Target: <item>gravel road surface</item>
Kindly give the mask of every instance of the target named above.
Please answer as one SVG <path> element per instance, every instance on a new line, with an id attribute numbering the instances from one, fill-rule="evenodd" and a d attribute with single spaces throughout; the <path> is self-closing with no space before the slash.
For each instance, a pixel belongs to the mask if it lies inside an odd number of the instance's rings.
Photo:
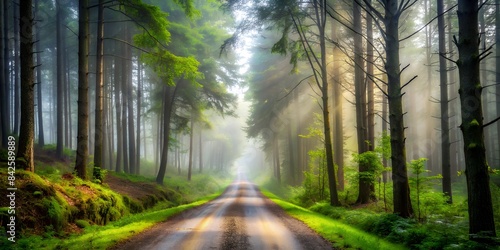
<path id="1" fill-rule="evenodd" d="M 238 250 L 253 249 L 257 250 L 274 249 L 292 250 L 297 249 L 332 249 L 331 244 L 318 235 L 301 222 L 289 216 L 277 205 L 262 195 L 254 184 L 240 177 L 232 183 L 220 197 L 202 206 L 181 213 L 128 240 L 114 247 L 114 249 L 138 249 L 147 250 L 152 249 L 173 250 L 217 249 Z"/>

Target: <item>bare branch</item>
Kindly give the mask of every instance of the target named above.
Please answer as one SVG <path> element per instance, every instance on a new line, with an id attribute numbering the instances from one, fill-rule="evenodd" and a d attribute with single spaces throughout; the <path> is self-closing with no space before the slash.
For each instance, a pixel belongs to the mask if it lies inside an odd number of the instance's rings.
<path id="1" fill-rule="evenodd" d="M 431 19 L 431 20 L 411 34 L 399 40 L 399 41 L 403 41 L 408 39 L 420 32 L 422 30 L 429 25 L 435 20 L 439 17 L 445 14 L 453 9 L 458 5 L 456 3 L 455 5 L 451 7 L 439 15 L 438 15 Z"/>
<path id="2" fill-rule="evenodd" d="M 497 118 L 485 124 L 484 123 L 482 127 L 484 128 L 498 121 L 499 119 L 500 121 L 500 117 L 497 117 Z"/>
<path id="3" fill-rule="evenodd" d="M 301 83 L 309 78 L 314 76 L 315 75 L 310 75 L 306 77 L 299 81 L 287 94 L 279 99 L 277 100 L 280 101 L 285 98 L 291 93 L 292 93 L 292 91 L 296 89 Z"/>
<path id="4" fill-rule="evenodd" d="M 402 89 L 408 85 L 419 76 L 417 75 L 416 75 L 410 79 L 407 83 L 403 85 L 400 89 Z"/>

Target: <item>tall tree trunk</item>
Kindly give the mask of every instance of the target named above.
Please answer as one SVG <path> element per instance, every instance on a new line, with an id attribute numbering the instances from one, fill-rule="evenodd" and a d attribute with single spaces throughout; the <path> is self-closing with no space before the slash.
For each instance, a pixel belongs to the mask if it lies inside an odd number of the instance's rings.
<path id="1" fill-rule="evenodd" d="M 86 169 L 88 158 L 88 152 L 89 148 L 88 146 L 89 136 L 88 132 L 89 128 L 89 108 L 88 91 L 89 87 L 88 78 L 88 56 L 89 46 L 88 42 L 89 28 L 88 19 L 89 21 L 88 0 L 79 0 L 79 27 L 78 38 L 79 42 L 78 55 L 78 115 L 77 142 L 77 146 L 75 170 L 78 176 L 82 179 L 87 179 L 87 174 Z"/>
<path id="2" fill-rule="evenodd" d="M 21 73 L 21 86 L 22 90 L 21 103 L 22 120 L 21 122 L 19 142 L 17 156 L 17 166 L 28 171 L 34 172 L 34 74 L 33 51 L 33 36 L 32 32 L 33 24 L 32 0 L 28 0 L 20 1 L 19 9 L 20 7 L 20 29 L 22 32 L 20 33 L 21 41 L 20 47 Z"/>
<path id="3" fill-rule="evenodd" d="M 0 19 L 0 103 L 0 145 L 4 148 L 8 146 L 7 143 L 8 142 L 7 135 L 8 137 L 7 127 L 8 123 L 7 122 L 8 110 L 7 106 L 8 102 L 7 100 L 8 92 L 8 82 L 9 78 L 3 69 L 7 67 L 8 63 L 8 59 L 6 58 L 8 51 L 4 50 L 7 46 L 5 34 L 5 30 L 8 30 L 7 24 L 6 26 L 3 18 L 6 14 L 4 7 L 5 1 L 0 1 Z"/>
<path id="4" fill-rule="evenodd" d="M 202 132 L 203 128 L 200 124 L 199 135 L 199 173 L 202 173 L 203 169 L 203 151 L 202 136 Z"/>
<path id="5" fill-rule="evenodd" d="M 66 66 L 68 74 L 67 77 L 68 81 L 67 82 L 67 99 L 71 101 L 68 101 L 67 104 L 68 124 L 69 134 L 69 147 L 73 149 L 73 135 L 72 116 L 72 104 L 71 106 L 72 100 L 71 102 L 72 98 L 71 94 L 73 91 L 71 90 L 71 86 L 70 67 L 69 60 L 67 60 L 67 64 Z"/>
<path id="6" fill-rule="evenodd" d="M 129 84 L 127 83 L 130 79 L 128 76 L 129 69 L 130 71 L 129 64 L 126 59 L 122 58 L 121 60 L 122 68 L 120 85 L 121 83 L 121 103 L 122 107 L 121 109 L 122 113 L 121 117 L 122 129 L 122 147 L 123 165 L 123 169 L 125 173 L 130 173 L 128 151 L 128 128 L 127 124 L 128 118 L 127 114 L 128 106 L 128 97 L 127 93 Z M 122 44 L 122 55 L 127 55 L 127 49 L 125 44 Z M 127 39 L 125 36 L 125 40 Z"/>
<path id="7" fill-rule="evenodd" d="M 371 15 L 366 15 L 366 38 L 367 36 L 366 53 L 367 53 L 366 60 L 367 76 L 366 80 L 367 84 L 367 139 L 370 143 L 366 146 L 368 151 L 373 151 L 375 146 L 375 121 L 374 117 L 375 113 L 374 102 L 374 83 L 371 76 L 375 75 L 374 74 L 374 49 L 372 45 L 373 43 L 373 21 Z M 371 4 L 372 0 L 367 0 L 368 4 Z M 370 188 L 374 188 L 372 184 Z M 374 190 L 372 189 L 372 193 Z"/>
<path id="8" fill-rule="evenodd" d="M 193 166 L 193 133 L 194 125 L 193 127 L 194 121 L 194 111 L 192 111 L 191 114 L 190 128 L 189 141 L 189 145 L 188 172 L 187 180 L 190 181 L 191 181 L 192 170 Z"/>
<path id="9" fill-rule="evenodd" d="M 127 46 L 127 51 L 126 55 L 129 60 L 127 60 L 128 68 L 127 73 L 128 71 L 127 78 L 127 93 L 128 125 L 128 138 L 129 140 L 128 144 L 129 154 L 129 171 L 132 175 L 136 172 L 135 168 L 136 160 L 135 136 L 134 123 L 133 92 L 132 73 L 133 69 L 132 60 L 132 48 L 129 46 Z M 126 35 L 127 37 L 127 41 L 132 41 L 131 32 L 129 27 L 127 27 Z"/>
<path id="10" fill-rule="evenodd" d="M 97 25 L 96 58 L 96 73 L 95 92 L 96 90 L 95 99 L 95 121 L 94 144 L 94 168 L 103 168 L 104 139 L 103 98 L 104 85 L 103 84 L 103 44 L 104 26 L 103 19 L 104 5 L 104 0 L 99 0 L 98 6 Z"/>
<path id="11" fill-rule="evenodd" d="M 321 75 L 321 84 L 322 106 L 323 116 L 325 153 L 326 152 L 329 185 L 330 195 L 330 204 L 333 206 L 339 206 L 340 204 L 338 198 L 335 169 L 333 159 L 333 150 L 331 137 L 328 102 L 328 82 L 326 56 L 326 38 L 325 34 L 326 20 L 326 1 L 324 0 L 320 3 L 316 2 L 314 4 L 315 13 L 319 32 L 320 53 L 321 63 L 320 67 Z"/>
<path id="12" fill-rule="evenodd" d="M 333 114 L 332 129 L 334 134 L 333 139 L 334 164 L 337 166 L 338 170 L 337 172 L 338 188 L 340 191 L 344 191 L 344 149 L 343 120 L 342 116 L 343 112 L 343 98 L 340 79 L 340 66 L 341 62 L 340 58 L 342 53 L 337 45 L 333 45 L 333 59 L 332 66 L 333 70 L 332 73 L 333 77 L 332 82 Z M 334 41 L 337 40 L 338 34 L 337 23 L 332 23 L 332 38 Z"/>
<path id="13" fill-rule="evenodd" d="M 451 166 L 451 173 L 455 173 L 450 176 L 457 178 L 457 173 L 459 170 L 459 162 L 464 162 L 459 160 L 460 156 L 463 151 L 460 146 L 460 137 L 461 139 L 460 130 L 456 128 L 458 128 L 460 119 L 459 114 L 459 105 L 455 104 L 451 104 L 450 116 L 452 115 L 450 127 L 452 130 L 450 131 L 451 153 L 450 159 L 452 159 Z M 449 74 L 450 93 L 450 99 L 454 100 L 458 92 L 459 85 L 456 81 L 456 70 L 451 67 L 455 65 L 449 63 L 448 67 L 450 67 Z M 447 25 L 448 34 L 450 34 L 450 38 L 448 40 L 448 51 L 450 51 L 449 58 L 453 59 L 455 54 L 451 52 L 455 49 L 454 48 L 453 39 L 451 39 L 452 29 L 452 21 L 451 19 L 455 17 L 455 13 L 449 13 L 447 16 Z M 447 6 L 450 6 L 454 4 L 454 0 L 448 0 Z M 458 97 L 456 101 L 459 102 Z"/>
<path id="14" fill-rule="evenodd" d="M 70 111 L 68 107 L 68 88 L 70 88 L 69 80 L 70 78 L 67 56 L 64 55 L 63 60 L 63 65 L 64 69 L 65 79 L 63 86 L 63 106 L 64 112 L 63 110 L 64 116 L 64 143 L 65 147 L 70 148 L 71 148 L 70 143 L 70 134 L 69 120 L 71 119 L 70 115 Z M 68 52 L 67 48 L 66 47 L 66 42 L 64 41 L 65 52 L 66 54 L 67 55 Z M 63 32 L 63 37 L 65 37 L 66 32 Z"/>
<path id="15" fill-rule="evenodd" d="M 13 67 L 14 77 L 12 82 L 12 90 L 14 93 L 13 107 L 14 107 L 13 113 L 14 125 L 13 133 L 18 135 L 20 124 L 19 125 L 20 119 L 19 115 L 20 113 L 20 81 L 19 77 L 20 75 L 19 71 L 21 66 L 20 59 L 19 51 L 20 37 L 19 32 L 23 30 L 20 29 L 19 22 L 19 6 L 16 2 L 12 6 L 14 20 L 13 24 L 14 30 L 14 43 L 13 47 L 14 53 L 14 69 Z M 8 121 L 11 125 L 11 118 L 10 115 Z M 12 97 L 8 97 L 9 103 L 11 98 Z M 8 17 L 4 17 L 6 21 Z M 8 41 L 7 44 L 8 47 Z"/>
<path id="16" fill-rule="evenodd" d="M 280 153 L 278 136 L 275 132 L 273 138 L 273 143 L 275 166 L 275 176 L 279 184 L 280 182 L 281 184 L 281 172 Z"/>
<path id="17" fill-rule="evenodd" d="M 469 225 L 469 232 L 471 239 L 475 239 L 480 238 L 479 233 L 483 235 L 496 236 L 489 179 L 488 166 L 485 152 L 483 118 L 481 98 L 481 94 L 483 87 L 481 86 L 479 64 L 481 60 L 478 45 L 479 38 L 478 23 L 478 2 L 471 0 L 458 0 L 459 38 L 457 44 L 459 55 L 458 61 L 456 62 L 459 69 L 460 85 L 460 90 L 459 90 L 461 105 L 462 122 L 460 126 L 463 135 L 464 145 L 468 199 Z"/>
<path id="18" fill-rule="evenodd" d="M 495 57 L 496 61 L 495 65 L 495 69 L 496 75 L 495 74 L 496 82 L 496 109 L 497 117 L 500 117 L 500 0 L 495 0 L 495 10 L 496 8 L 495 21 Z M 496 154 L 498 158 L 500 152 L 500 122 L 497 122 L 496 126 L 497 132 L 497 147 Z M 496 166 L 500 166 L 500 159 L 498 159 Z"/>
<path id="19" fill-rule="evenodd" d="M 56 16 L 57 56 L 57 89 L 56 104 L 57 108 L 56 115 L 56 131 L 57 135 L 56 148 L 56 156 L 61 159 L 63 156 L 64 139 L 63 112 L 63 97 L 64 93 L 63 90 L 63 86 L 65 83 L 65 66 L 63 60 L 64 55 L 65 57 L 65 46 L 63 34 L 63 25 L 64 19 L 63 8 L 60 0 L 56 0 Z"/>
<path id="20" fill-rule="evenodd" d="M 8 1 L 5 1 L 4 7 L 4 11 L 5 15 L 3 16 L 5 29 L 3 30 L 4 34 L 5 43 L 4 50 L 5 56 L 4 60 L 6 66 L 0 69 L 4 69 L 5 81 L 6 86 L 9 86 L 9 82 L 12 90 L 13 94 L 12 98 L 15 98 L 11 104 L 11 96 L 7 87 L 7 101 L 14 107 L 12 117 L 14 120 L 14 126 L 12 130 L 15 135 L 19 135 L 19 112 L 20 104 L 19 97 L 20 93 L 19 78 L 19 15 L 19 9 L 18 4 L 13 1 L 11 6 L 12 6 L 14 34 L 14 43 L 12 47 L 14 51 L 14 62 L 13 67 L 9 67 L 9 61 L 10 63 L 9 55 L 10 51 L 9 50 L 9 15 L 7 14 L 8 10 Z M 12 71 L 12 75 L 14 75 L 13 80 L 9 81 L 9 75 L 9 71 Z M 11 107 L 9 106 L 9 112 Z"/>
<path id="21" fill-rule="evenodd" d="M 140 141 L 141 137 L 141 112 L 142 92 L 143 84 L 142 71 L 141 62 L 138 61 L 138 66 L 137 75 L 138 79 L 137 96 L 137 137 L 136 139 L 137 143 L 136 153 L 135 174 L 138 175 L 140 174 L 140 163 L 141 153 L 140 155 L 141 145 Z M 146 157 L 146 154 L 144 154 L 144 157 Z M 144 147 L 146 146 L 145 144 Z"/>
<path id="22" fill-rule="evenodd" d="M 427 80 L 426 78 L 427 84 L 427 93 L 429 97 L 432 96 L 432 71 L 431 67 L 432 63 L 431 59 L 432 53 L 431 54 L 432 44 L 432 35 L 431 26 L 427 25 L 425 28 L 425 34 L 426 60 L 427 70 L 426 74 Z M 427 163 L 427 167 L 429 171 L 434 171 L 434 164 L 435 166 L 434 157 L 435 146 L 432 139 L 434 130 L 434 121 L 430 121 L 432 122 L 427 122 L 426 135 L 427 141 L 430 143 L 427 145 L 427 150 L 426 154 L 428 159 Z M 425 18 L 427 20 L 429 19 L 429 15 L 430 5 L 429 0 L 424 0 L 424 4 Z M 431 105 L 427 105 L 427 113 L 430 114 L 433 112 Z M 416 134 L 417 131 L 415 130 L 415 137 L 418 138 L 418 134 Z"/>
<path id="23" fill-rule="evenodd" d="M 122 65 L 121 61 L 115 58 L 114 61 L 114 90 L 115 108 L 116 114 L 115 118 L 116 124 L 117 149 L 116 153 L 117 155 L 116 162 L 115 171 L 119 173 L 123 170 L 122 159 L 123 161 L 123 140 L 122 123 L 122 119 L 121 117 L 122 113 L 121 109 L 122 107 L 120 95 L 121 91 L 122 71 Z"/>
<path id="24" fill-rule="evenodd" d="M 6 127 L 4 117 L 5 111 L 7 108 L 5 105 L 5 95 L 7 94 L 5 91 L 7 83 L 8 78 L 5 74 L 5 70 L 1 70 L 6 67 L 5 58 L 6 57 L 4 47 L 8 45 L 5 43 L 4 34 L 4 30 L 8 28 L 4 23 L 3 18 L 0 18 L 0 105 L 1 103 L 0 110 L 0 146 L 7 147 L 7 133 L 5 130 Z M 0 16 L 5 16 L 4 7 L 5 1 L 0 1 Z"/>
<path id="25" fill-rule="evenodd" d="M 387 72 L 388 80 L 388 91 L 389 113 L 391 144 L 391 150 L 393 187 L 394 213 L 404 217 L 410 217 L 413 213 L 411 204 L 406 162 L 406 154 L 404 126 L 403 109 L 402 101 L 401 76 L 399 49 L 399 18 L 400 14 L 399 5 L 399 1 L 395 0 L 388 0 L 385 6 L 385 15 L 384 20 L 386 31 L 385 43 L 386 55 L 386 63 L 385 68 Z"/>
<path id="26" fill-rule="evenodd" d="M 36 27 L 35 40 L 39 42 L 35 43 L 37 53 L 36 54 L 36 61 L 38 66 L 36 67 L 37 87 L 37 101 L 38 133 L 38 145 L 42 148 L 45 144 L 44 132 L 43 121 L 43 113 L 42 90 L 42 78 L 41 65 L 42 63 L 40 50 L 41 52 L 40 39 L 40 25 L 37 24 Z M 35 7 L 35 13 L 38 13 L 38 9 L 40 4 L 40 0 L 36 0 Z"/>
<path id="27" fill-rule="evenodd" d="M 174 86 L 165 86 L 164 102 L 163 125 L 163 144 L 162 149 L 159 169 L 158 174 L 156 178 L 156 183 L 163 185 L 163 181 L 165 176 L 167 163 L 168 159 L 168 155 L 170 138 L 170 122 L 173 109 L 175 93 L 177 88 Z"/>
<path id="28" fill-rule="evenodd" d="M 449 104 L 448 91 L 447 66 L 446 59 L 441 55 L 439 58 L 440 86 L 440 95 L 441 117 L 441 134 L 442 172 L 443 179 L 442 181 L 444 194 L 449 197 L 447 202 L 452 203 L 451 175 L 450 154 L 449 119 L 448 102 Z M 438 25 L 439 41 L 439 52 L 443 56 L 446 52 L 445 36 L 444 9 L 444 4 L 443 0 L 437 0 Z"/>
<path id="29" fill-rule="evenodd" d="M 367 151 L 367 147 L 366 143 L 367 137 L 367 126 L 366 119 L 367 115 L 366 110 L 366 86 L 364 76 L 364 64 L 362 42 L 362 37 L 361 8 L 357 3 L 353 3 L 353 27 L 355 32 L 353 33 L 354 47 L 354 73 L 355 95 L 356 117 L 356 125 L 358 149 L 358 154 L 362 154 Z M 357 203 L 365 204 L 370 202 L 370 181 L 364 177 L 369 168 L 366 164 L 359 162 L 359 189 Z"/>

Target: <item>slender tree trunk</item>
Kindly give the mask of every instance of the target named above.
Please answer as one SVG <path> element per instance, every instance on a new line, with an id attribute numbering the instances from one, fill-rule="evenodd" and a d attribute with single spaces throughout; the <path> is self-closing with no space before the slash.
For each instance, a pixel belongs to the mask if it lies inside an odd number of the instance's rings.
<path id="1" fill-rule="evenodd" d="M 459 69 L 460 85 L 460 90 L 459 90 L 461 105 L 462 122 L 460 126 L 463 136 L 465 157 L 468 198 L 469 224 L 469 232 L 471 239 L 476 239 L 481 238 L 480 233 L 484 236 L 496 236 L 489 179 L 488 166 L 486 159 L 483 126 L 483 118 L 481 96 L 482 88 L 480 80 L 480 72 L 479 68 L 480 56 L 478 45 L 479 38 L 478 23 L 478 2 L 471 0 L 458 0 L 459 38 L 457 44 L 459 55 L 458 61 L 456 62 Z"/>
<path id="2" fill-rule="evenodd" d="M 14 68 L 13 70 L 14 74 L 14 78 L 12 82 L 13 99 L 14 99 L 12 104 L 14 108 L 12 117 L 9 117 L 9 125 L 13 121 L 10 119 L 14 119 L 13 126 L 13 133 L 18 135 L 20 124 L 19 125 L 20 119 L 19 115 L 20 113 L 20 78 L 19 80 L 20 75 L 19 71 L 21 66 L 20 61 L 19 48 L 20 40 L 19 31 L 20 33 L 19 18 L 19 6 L 16 2 L 12 6 L 14 21 L 14 43 L 13 47 L 14 53 Z M 9 96 L 9 103 L 11 99 Z"/>
<path id="3" fill-rule="evenodd" d="M 36 61 L 38 66 L 36 67 L 37 87 L 37 100 L 38 132 L 38 145 L 42 148 L 45 144 L 44 134 L 43 119 L 43 113 L 42 90 L 42 78 L 41 67 L 40 67 L 42 63 L 41 59 L 40 36 L 40 27 L 37 23 L 36 27 L 35 40 L 39 42 L 35 43 L 37 53 L 36 54 Z M 40 4 L 40 0 L 36 0 L 35 7 L 35 13 L 38 13 L 38 9 Z"/>
<path id="4" fill-rule="evenodd" d="M 7 68 L 8 62 L 7 56 L 8 54 L 8 49 L 6 50 L 7 45 L 6 40 L 8 41 L 5 36 L 5 30 L 8 30 L 7 24 L 6 26 L 3 18 L 6 14 L 4 7 L 5 1 L 0 1 L 0 64 L 0 119 L 0 145 L 6 149 L 8 143 L 7 121 L 8 111 L 7 107 L 8 101 L 7 102 L 8 91 L 6 91 L 8 88 L 8 82 L 9 78 L 7 73 L 6 75 L 4 68 Z"/>
<path id="5" fill-rule="evenodd" d="M 358 154 L 362 154 L 368 150 L 366 142 L 367 138 L 367 124 L 366 119 L 367 115 L 366 106 L 366 86 L 364 76 L 364 64 L 362 42 L 362 38 L 361 7 L 357 4 L 353 2 L 353 25 L 355 32 L 353 33 L 354 47 L 354 71 L 355 93 L 356 119 L 356 125 L 358 149 Z M 370 167 L 360 161 L 359 166 L 359 189 L 357 203 L 365 204 L 370 202 L 370 188 L 371 184 L 369 180 L 364 176 Z"/>
<path id="6" fill-rule="evenodd" d="M 5 92 L 6 87 L 9 77 L 5 75 L 5 71 L 1 69 L 6 68 L 5 58 L 6 56 L 4 48 L 6 47 L 4 36 L 4 30 L 8 28 L 4 23 L 3 18 L 0 18 L 0 105 L 1 103 L 0 112 L 0 146 L 5 147 L 7 146 L 7 137 L 6 126 L 4 118 L 5 112 L 7 108 L 5 101 L 5 96 L 8 92 Z M 4 5 L 6 1 L 0 1 L 0 16 L 5 16 Z"/>
<path id="7" fill-rule="evenodd" d="M 326 6 L 326 1 L 323 0 L 321 4 L 315 2 L 315 12 L 317 23 L 319 30 L 319 35 L 321 66 L 320 64 L 321 78 L 321 89 L 322 101 L 323 119 L 325 142 L 324 140 L 327 162 L 328 175 L 330 195 L 330 204 L 333 206 L 339 206 L 340 204 L 338 198 L 335 169 L 333 159 L 333 151 L 330 127 L 328 101 L 328 82 L 326 56 L 326 38 L 325 34 L 326 18 L 326 8 L 322 8 L 321 6 Z"/>
<path id="8" fill-rule="evenodd" d="M 496 58 L 495 68 L 496 76 L 495 74 L 496 82 L 496 109 L 497 117 L 500 117 L 500 0 L 495 0 L 495 7 L 496 11 L 495 18 L 495 54 L 495 60 Z M 500 122 L 497 122 L 496 126 L 497 132 L 497 147 L 496 154 L 498 158 L 500 154 Z M 500 157 L 497 161 L 496 166 L 500 166 Z"/>
<path id="9" fill-rule="evenodd" d="M 135 174 L 138 175 L 140 174 L 140 165 L 141 153 L 140 155 L 141 149 L 141 145 L 140 141 L 141 137 L 141 112 L 142 92 L 143 84 L 142 71 L 141 62 L 138 61 L 138 70 L 137 74 L 138 78 L 137 97 L 137 139 L 136 137 L 137 144 L 136 153 L 135 160 L 136 158 L 135 169 Z M 144 154 L 144 157 L 146 157 L 146 154 Z M 145 144 L 144 147 L 146 146 Z"/>
<path id="10" fill-rule="evenodd" d="M 165 105 L 164 109 L 163 120 L 163 143 L 160 164 L 158 174 L 156 180 L 157 183 L 163 185 L 163 181 L 165 176 L 168 158 L 168 154 L 170 138 L 170 122 L 173 109 L 175 92 L 176 92 L 176 87 L 168 86 L 167 85 L 164 97 L 165 99 L 164 105 Z"/>
<path id="11" fill-rule="evenodd" d="M 370 76 L 374 76 L 374 49 L 372 45 L 373 43 L 373 21 L 371 15 L 366 15 L 366 34 L 367 38 L 366 51 L 367 54 L 366 59 L 366 69 L 368 75 L 366 79 L 367 85 L 367 139 L 370 143 L 366 146 L 368 151 L 373 151 L 375 146 L 375 121 L 374 117 L 375 113 L 374 104 L 374 82 Z M 366 1 L 371 5 L 372 0 Z"/>
<path id="12" fill-rule="evenodd" d="M 406 162 L 406 154 L 403 111 L 402 98 L 400 61 L 399 52 L 399 15 L 401 14 L 398 9 L 399 1 L 395 0 L 388 0 L 385 6 L 385 31 L 386 35 L 385 39 L 386 59 L 386 63 L 385 68 L 387 72 L 388 80 L 389 122 L 390 120 L 391 150 L 393 187 L 394 213 L 398 214 L 403 217 L 410 217 L 413 213 L 411 204 Z"/>
<path id="13" fill-rule="evenodd" d="M 442 170 L 443 182 L 442 180 L 444 194 L 449 197 L 447 202 L 452 203 L 451 175 L 450 154 L 449 119 L 448 102 L 449 104 L 448 91 L 447 66 L 446 59 L 441 55 L 439 59 L 440 83 L 441 125 L 441 132 Z M 445 28 L 443 12 L 444 12 L 444 4 L 443 0 L 437 0 L 439 44 L 439 53 L 443 55 L 446 53 L 445 34 Z"/>
<path id="14" fill-rule="evenodd" d="M 133 175 L 136 171 L 135 167 L 136 159 L 136 149 L 135 144 L 136 140 L 135 136 L 134 123 L 133 92 L 132 75 L 133 68 L 132 61 L 132 48 L 129 46 L 127 46 L 127 58 L 131 60 L 126 61 L 128 65 L 127 84 L 127 93 L 128 125 L 128 136 L 129 142 L 128 141 L 129 156 L 129 172 Z M 131 35 L 129 26 L 126 33 L 127 37 L 127 41 L 132 41 Z"/>
<path id="15" fill-rule="evenodd" d="M 192 170 L 193 166 L 193 133 L 194 125 L 193 127 L 194 121 L 194 113 L 192 110 L 191 115 L 190 127 L 189 142 L 189 146 L 188 171 L 188 175 L 187 177 L 188 181 L 191 181 Z"/>
<path id="16" fill-rule="evenodd" d="M 122 129 L 122 147 L 123 165 L 123 169 L 125 173 L 130 173 L 128 151 L 128 128 L 127 124 L 128 118 L 127 114 L 128 106 L 128 97 L 127 93 L 129 84 L 128 83 L 129 79 L 128 74 L 129 69 L 129 64 L 126 60 L 122 58 L 121 60 L 122 68 L 120 85 L 121 83 L 121 105 L 122 105 L 121 109 L 122 113 L 121 117 Z M 122 55 L 127 55 L 127 51 L 126 46 L 128 45 L 122 44 Z"/>
<path id="17" fill-rule="evenodd" d="M 21 102 L 22 122 L 21 120 L 20 134 L 17 154 L 16 159 L 17 166 L 28 171 L 34 172 L 34 74 L 33 51 L 33 36 L 32 32 L 33 24 L 33 19 L 32 0 L 25 0 L 20 2 L 19 8 L 20 10 L 20 30 L 23 30 L 20 34 L 21 38 L 20 48 L 21 72 L 21 85 L 22 91 Z"/>
<path id="18" fill-rule="evenodd" d="M 338 46 L 334 45 L 333 50 L 333 60 L 332 64 L 333 72 L 332 87 L 333 109 L 333 116 L 332 127 L 334 135 L 333 138 L 334 163 L 338 169 L 337 173 L 338 185 L 338 189 L 343 192 L 344 188 L 344 151 L 343 120 L 342 116 L 343 112 L 343 98 L 340 79 L 340 66 L 341 62 L 340 58 L 342 53 Z M 338 35 L 337 23 L 332 23 L 332 39 L 335 40 L 337 39 Z"/>
<path id="19" fill-rule="evenodd" d="M 116 114 L 115 118 L 116 124 L 117 149 L 117 154 L 115 170 L 117 173 L 122 172 L 123 168 L 122 162 L 123 158 L 123 140 L 122 123 L 122 119 L 121 117 L 122 113 L 121 109 L 122 107 L 120 95 L 121 91 L 122 71 L 122 65 L 121 61 L 115 58 L 114 63 L 114 88 L 115 110 Z"/>
<path id="20" fill-rule="evenodd" d="M 427 88 L 429 97 L 432 96 L 432 71 L 431 67 L 432 63 L 431 59 L 432 53 L 431 55 L 432 43 L 431 26 L 427 25 L 425 29 L 425 34 L 426 34 L 425 38 L 426 56 L 426 64 L 427 70 L 426 75 L 427 79 L 426 79 L 428 87 Z M 430 121 L 432 122 L 427 122 L 426 135 L 427 141 L 430 143 L 427 145 L 427 150 L 426 154 L 428 159 L 427 163 L 427 167 L 429 171 L 434 171 L 434 156 L 435 146 L 432 139 L 433 137 L 434 125 L 434 121 Z M 430 7 L 429 0 L 424 0 L 425 20 L 429 19 L 429 11 Z M 427 113 L 431 115 L 432 111 L 431 105 L 427 105 Z M 415 130 L 415 137 L 418 138 L 418 133 L 417 135 Z"/>
<path id="21" fill-rule="evenodd" d="M 68 88 L 70 88 L 69 81 L 70 77 L 68 63 L 67 56 L 63 56 L 63 63 L 65 78 L 65 80 L 63 84 L 63 99 L 64 127 L 64 143 L 65 147 L 70 148 L 71 148 L 70 143 L 70 137 L 69 133 L 70 129 L 69 124 L 70 117 L 69 113 L 70 113 L 68 106 L 68 92 L 69 94 Z M 66 55 L 68 51 L 66 47 L 66 43 L 64 40 L 65 45 L 64 45 Z M 66 32 L 63 32 L 63 37 L 65 37 Z"/>
<path id="22" fill-rule="evenodd" d="M 56 149 L 56 153 L 57 157 L 61 159 L 63 156 L 64 141 L 63 143 L 64 136 L 63 115 L 63 94 L 64 96 L 63 87 L 65 83 L 65 76 L 63 58 L 65 55 L 65 46 L 63 34 L 63 25 L 64 19 L 63 8 L 60 0 L 56 0 L 56 16 L 57 56 L 57 90 L 56 105 L 57 109 L 56 114 L 56 130 L 57 136 Z"/>
<path id="23" fill-rule="evenodd" d="M 73 136 L 72 117 L 72 104 L 71 106 L 72 101 L 71 92 L 72 94 L 71 85 L 70 69 L 70 65 L 68 61 L 66 66 L 67 68 L 68 75 L 67 80 L 68 78 L 67 85 L 67 99 L 69 100 L 67 103 L 68 122 L 69 136 L 69 147 L 73 149 Z"/>
<path id="24" fill-rule="evenodd" d="M 274 150 L 275 170 L 275 176 L 279 184 L 280 182 L 281 184 L 281 172 L 280 153 L 278 136 L 275 132 L 274 136 L 274 140 L 273 144 Z"/>
<path id="25" fill-rule="evenodd" d="M 104 25 L 103 21 L 104 5 L 104 0 L 99 0 L 98 7 L 98 14 L 96 50 L 96 73 L 95 92 L 96 90 L 95 99 L 95 122 L 94 145 L 94 168 L 105 168 L 103 163 L 104 159 L 103 155 L 104 151 L 103 144 L 104 146 L 104 136 L 103 93 L 104 89 L 103 78 L 103 45 Z"/>
<path id="26" fill-rule="evenodd" d="M 89 26 L 88 22 L 89 18 L 88 5 L 88 0 L 79 0 L 79 31 L 78 68 L 78 121 L 77 142 L 77 146 L 75 170 L 78 176 L 82 179 L 87 179 L 87 174 L 86 169 L 88 158 L 88 144 L 89 136 L 88 132 L 89 128 L 89 109 L 88 90 L 89 86 L 88 79 L 88 56 L 89 46 L 88 42 Z"/>
<path id="27" fill-rule="evenodd" d="M 203 152 L 202 135 L 202 131 L 203 129 L 201 125 L 200 124 L 199 137 L 199 173 L 202 173 L 203 169 Z"/>

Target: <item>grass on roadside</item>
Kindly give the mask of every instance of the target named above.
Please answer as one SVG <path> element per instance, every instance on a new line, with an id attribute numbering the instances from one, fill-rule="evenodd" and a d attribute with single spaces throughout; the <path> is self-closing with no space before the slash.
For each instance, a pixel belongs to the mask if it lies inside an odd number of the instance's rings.
<path id="1" fill-rule="evenodd" d="M 262 191 L 262 193 L 285 210 L 291 216 L 302 221 L 312 229 L 329 241 L 334 245 L 332 246 L 343 249 L 368 249 L 372 250 L 381 249 L 388 249 L 392 250 L 401 249 L 406 249 L 404 246 L 391 243 L 376 236 L 368 233 L 325 216 L 293 204 L 282 200 L 273 194 L 267 191 Z"/>
<path id="2" fill-rule="evenodd" d="M 117 221 L 112 222 L 104 226 L 90 226 L 85 228 L 83 233 L 79 235 L 73 235 L 66 239 L 50 238 L 44 238 L 40 236 L 33 236 L 28 238 L 20 239 L 17 243 L 15 249 L 93 249 L 105 249 L 114 245 L 119 242 L 143 231 L 151 227 L 155 224 L 163 221 L 172 216 L 185 210 L 199 206 L 219 196 L 222 192 L 222 190 L 217 193 L 206 197 L 192 203 L 158 211 L 154 211 L 131 215 Z"/>

